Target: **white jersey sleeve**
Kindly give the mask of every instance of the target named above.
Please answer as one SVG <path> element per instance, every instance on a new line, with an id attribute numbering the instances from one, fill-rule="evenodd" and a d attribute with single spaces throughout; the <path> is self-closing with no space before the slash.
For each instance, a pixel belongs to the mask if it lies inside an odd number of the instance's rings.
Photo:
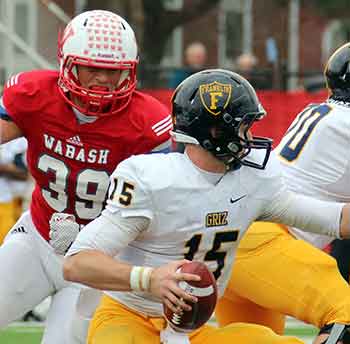
<path id="1" fill-rule="evenodd" d="M 86 226 L 84 228 L 79 234 L 66 255 L 70 256 L 84 250 L 99 250 L 111 256 L 115 256 L 133 240 L 144 230 L 147 228 L 149 222 L 147 218 L 140 217 L 126 218 L 121 217 L 119 213 L 112 214 L 106 208 L 100 216 Z"/>
<path id="2" fill-rule="evenodd" d="M 330 202 L 322 201 L 296 193 L 289 191 L 283 173 L 281 165 L 274 152 L 272 152 L 269 161 L 265 170 L 260 172 L 260 176 L 264 181 L 254 193 L 254 198 L 263 201 L 261 204 L 261 211 L 256 220 L 275 222 L 297 227 L 305 231 L 330 235 L 333 237 L 338 237 L 341 212 L 344 205 L 343 203 Z M 244 173 L 255 173 L 255 170 L 248 170 Z"/>

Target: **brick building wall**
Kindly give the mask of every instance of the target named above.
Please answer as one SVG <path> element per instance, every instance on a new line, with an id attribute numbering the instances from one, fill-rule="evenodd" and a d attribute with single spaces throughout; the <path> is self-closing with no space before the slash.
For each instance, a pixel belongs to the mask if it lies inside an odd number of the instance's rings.
<path id="1" fill-rule="evenodd" d="M 253 10 L 253 52 L 258 58 L 260 67 L 269 67 L 269 64 L 266 58 L 266 40 L 270 37 L 275 38 L 280 60 L 283 64 L 287 58 L 288 17 L 288 13 L 285 7 L 278 7 L 274 5 L 274 1 L 268 0 L 262 1 L 254 1 Z"/>
<path id="2" fill-rule="evenodd" d="M 324 32 L 329 20 L 317 14 L 313 8 L 308 6 L 302 8 L 301 12 L 300 27 L 300 51 L 299 49 L 300 57 L 300 66 L 301 72 L 309 70 L 322 70 L 324 62 L 321 58 L 322 56 L 322 40 Z"/>
<path id="3" fill-rule="evenodd" d="M 262 1 L 256 0 L 253 4 L 253 52 L 258 58 L 260 68 L 271 68 L 266 57 L 266 41 L 269 37 L 273 37 L 276 41 L 281 65 L 286 65 L 288 60 L 288 43 L 289 39 L 288 24 L 288 6 L 276 6 L 276 2 L 272 0 L 266 0 Z M 309 3 L 300 8 L 300 29 L 299 53 L 300 71 L 318 70 L 322 70 L 324 61 L 321 60 L 322 52 L 322 39 L 324 31 L 328 22 L 327 18 L 321 16 Z M 207 47 L 209 53 L 208 64 L 213 66 L 217 64 L 218 59 L 217 55 L 218 47 L 218 9 L 214 9 L 205 16 L 190 23 L 184 26 L 184 48 L 190 42 L 196 40 L 202 41 Z"/>
<path id="4" fill-rule="evenodd" d="M 196 41 L 200 41 L 206 46 L 208 54 L 207 65 L 210 66 L 217 66 L 218 60 L 218 8 L 212 10 L 205 15 L 183 26 L 183 44 L 184 50 L 189 43 Z"/>

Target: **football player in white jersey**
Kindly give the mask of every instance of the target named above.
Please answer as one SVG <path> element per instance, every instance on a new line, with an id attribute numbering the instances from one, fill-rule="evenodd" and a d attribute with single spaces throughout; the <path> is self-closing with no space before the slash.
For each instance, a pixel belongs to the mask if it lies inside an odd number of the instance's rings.
<path id="1" fill-rule="evenodd" d="M 17 204 L 16 200 L 20 192 L 23 194 L 28 184 L 28 174 L 23 157 L 27 148 L 27 143 L 24 138 L 20 138 L 1 146 L 0 147 L 0 245 L 2 244 L 3 240 L 9 231 L 18 219 L 17 214 Z"/>
<path id="2" fill-rule="evenodd" d="M 348 297 L 344 297 L 341 278 L 335 261 L 326 254 L 305 243 L 303 239 L 321 250 L 334 239 L 329 236 L 307 233 L 298 229 L 288 228 L 274 224 L 255 223 L 248 231 L 238 249 L 232 276 L 232 280 L 219 303 L 216 311 L 217 319 L 222 326 L 232 322 L 245 321 L 268 325 L 278 333 L 284 333 L 284 314 L 290 315 L 321 328 L 320 333 L 327 333 L 335 322 L 350 323 L 350 306 Z M 330 58 L 325 69 L 325 76 L 330 93 L 329 98 L 321 104 L 311 104 L 298 115 L 275 150 L 280 159 L 287 186 L 290 190 L 323 200 L 339 202 L 350 202 L 350 153 L 348 148 L 350 140 L 350 43 L 340 47 Z M 350 343 L 350 334 L 343 339 L 343 343 Z"/>
<path id="3" fill-rule="evenodd" d="M 298 227 L 308 231 L 339 237 L 348 237 L 350 232 L 349 217 L 349 204 L 322 201 L 288 191 L 281 175 L 279 163 L 271 149 L 271 139 L 251 136 L 250 129 L 253 123 L 263 118 L 265 113 L 252 86 L 238 74 L 226 70 L 214 69 L 196 73 L 181 83 L 173 95 L 172 102 L 174 125 L 173 136 L 176 142 L 185 144 L 185 152 L 164 154 L 155 156 L 147 155 L 134 156 L 120 163 L 111 177 L 111 185 L 106 210 L 80 232 L 68 253 L 64 265 L 64 276 L 68 280 L 106 291 L 90 325 L 88 344 L 128 343 L 156 344 L 167 331 L 163 331 L 166 325 L 163 315 L 162 302 L 176 312 L 189 310 L 186 301 L 196 301 L 194 297 L 180 288 L 177 282 L 195 280 L 195 275 L 178 273 L 177 269 L 187 260 L 198 260 L 206 263 L 216 278 L 220 295 L 222 295 L 229 280 L 237 246 L 250 224 L 255 220 L 272 221 Z M 184 343 L 240 343 L 244 344 L 301 343 L 297 338 L 279 336 L 266 327 L 249 324 L 232 324 L 224 328 L 215 328 L 206 325 L 190 334 Z"/>

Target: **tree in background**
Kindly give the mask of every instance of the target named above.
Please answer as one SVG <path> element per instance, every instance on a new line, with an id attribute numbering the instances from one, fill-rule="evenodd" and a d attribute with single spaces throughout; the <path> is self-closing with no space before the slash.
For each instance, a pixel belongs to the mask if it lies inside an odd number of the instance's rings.
<path id="1" fill-rule="evenodd" d="M 350 16 L 348 11 L 349 7 L 349 1 L 347 0 L 300 0 L 300 5 L 303 6 L 307 5 L 311 6 L 316 10 L 317 10 L 322 14 L 328 17 L 333 18 L 344 18 Z M 291 0 L 274 0 L 277 5 L 284 6 L 288 6 Z"/>
<path id="2" fill-rule="evenodd" d="M 159 71 L 160 63 L 164 55 L 167 43 L 174 29 L 199 18 L 205 15 L 210 11 L 216 9 L 223 0 L 183 0 L 183 8 L 175 11 L 167 9 L 166 3 L 171 0 L 86 0 L 86 9 L 102 9 L 114 11 L 127 19 L 134 29 L 138 40 L 141 62 L 139 70 L 146 79 L 155 83 L 152 85 L 158 85 Z M 300 6 L 305 6 L 312 7 L 314 11 L 330 19 L 345 19 L 350 16 L 348 11 L 349 0 L 300 0 Z M 292 0 L 273 0 L 277 6 L 288 7 Z"/>
<path id="3" fill-rule="evenodd" d="M 211 10 L 217 7 L 221 0 L 194 0 L 187 3 L 185 0 L 186 4 L 183 8 L 177 11 L 168 10 L 165 5 L 168 0 L 88 0 L 86 9 L 102 9 L 114 11 L 124 17 L 132 26 L 136 32 L 142 63 L 141 68 L 145 66 L 153 66 L 157 68 L 159 66 L 164 54 L 167 42 L 174 29 L 198 18 L 204 15 Z M 157 79 L 157 72 L 152 78 Z"/>

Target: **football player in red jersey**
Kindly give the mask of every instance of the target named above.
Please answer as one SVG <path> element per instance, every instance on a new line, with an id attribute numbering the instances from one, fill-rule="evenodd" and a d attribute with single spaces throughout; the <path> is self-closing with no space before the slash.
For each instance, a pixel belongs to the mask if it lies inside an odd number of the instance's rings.
<path id="1" fill-rule="evenodd" d="M 63 212 L 75 219 L 79 225 L 84 225 L 99 215 L 104 206 L 110 175 L 118 163 L 132 155 L 150 152 L 164 152 L 170 149 L 170 131 L 172 124 L 168 109 L 153 98 L 136 90 L 136 67 L 138 63 L 137 46 L 133 30 L 123 18 L 109 11 L 94 10 L 82 13 L 73 19 L 67 26 L 59 40 L 59 71 L 40 70 L 21 73 L 10 78 L 5 85 L 3 96 L 0 101 L 0 144 L 22 136 L 28 139 L 27 161 L 29 170 L 35 181 L 30 210 L 23 215 L 9 233 L 0 249 L 0 276 L 0 327 L 4 327 L 25 314 L 49 295 L 53 297 L 42 342 L 52 344 L 73 343 L 73 339 L 67 339 L 72 315 L 75 309 L 79 293 L 79 289 L 64 281 L 62 274 L 62 252 L 51 245 L 59 240 L 60 232 L 56 232 L 54 240 L 50 240 L 50 219 L 54 213 Z M 69 237 L 63 228 L 62 235 Z M 129 191 L 124 190 L 125 198 Z"/>

